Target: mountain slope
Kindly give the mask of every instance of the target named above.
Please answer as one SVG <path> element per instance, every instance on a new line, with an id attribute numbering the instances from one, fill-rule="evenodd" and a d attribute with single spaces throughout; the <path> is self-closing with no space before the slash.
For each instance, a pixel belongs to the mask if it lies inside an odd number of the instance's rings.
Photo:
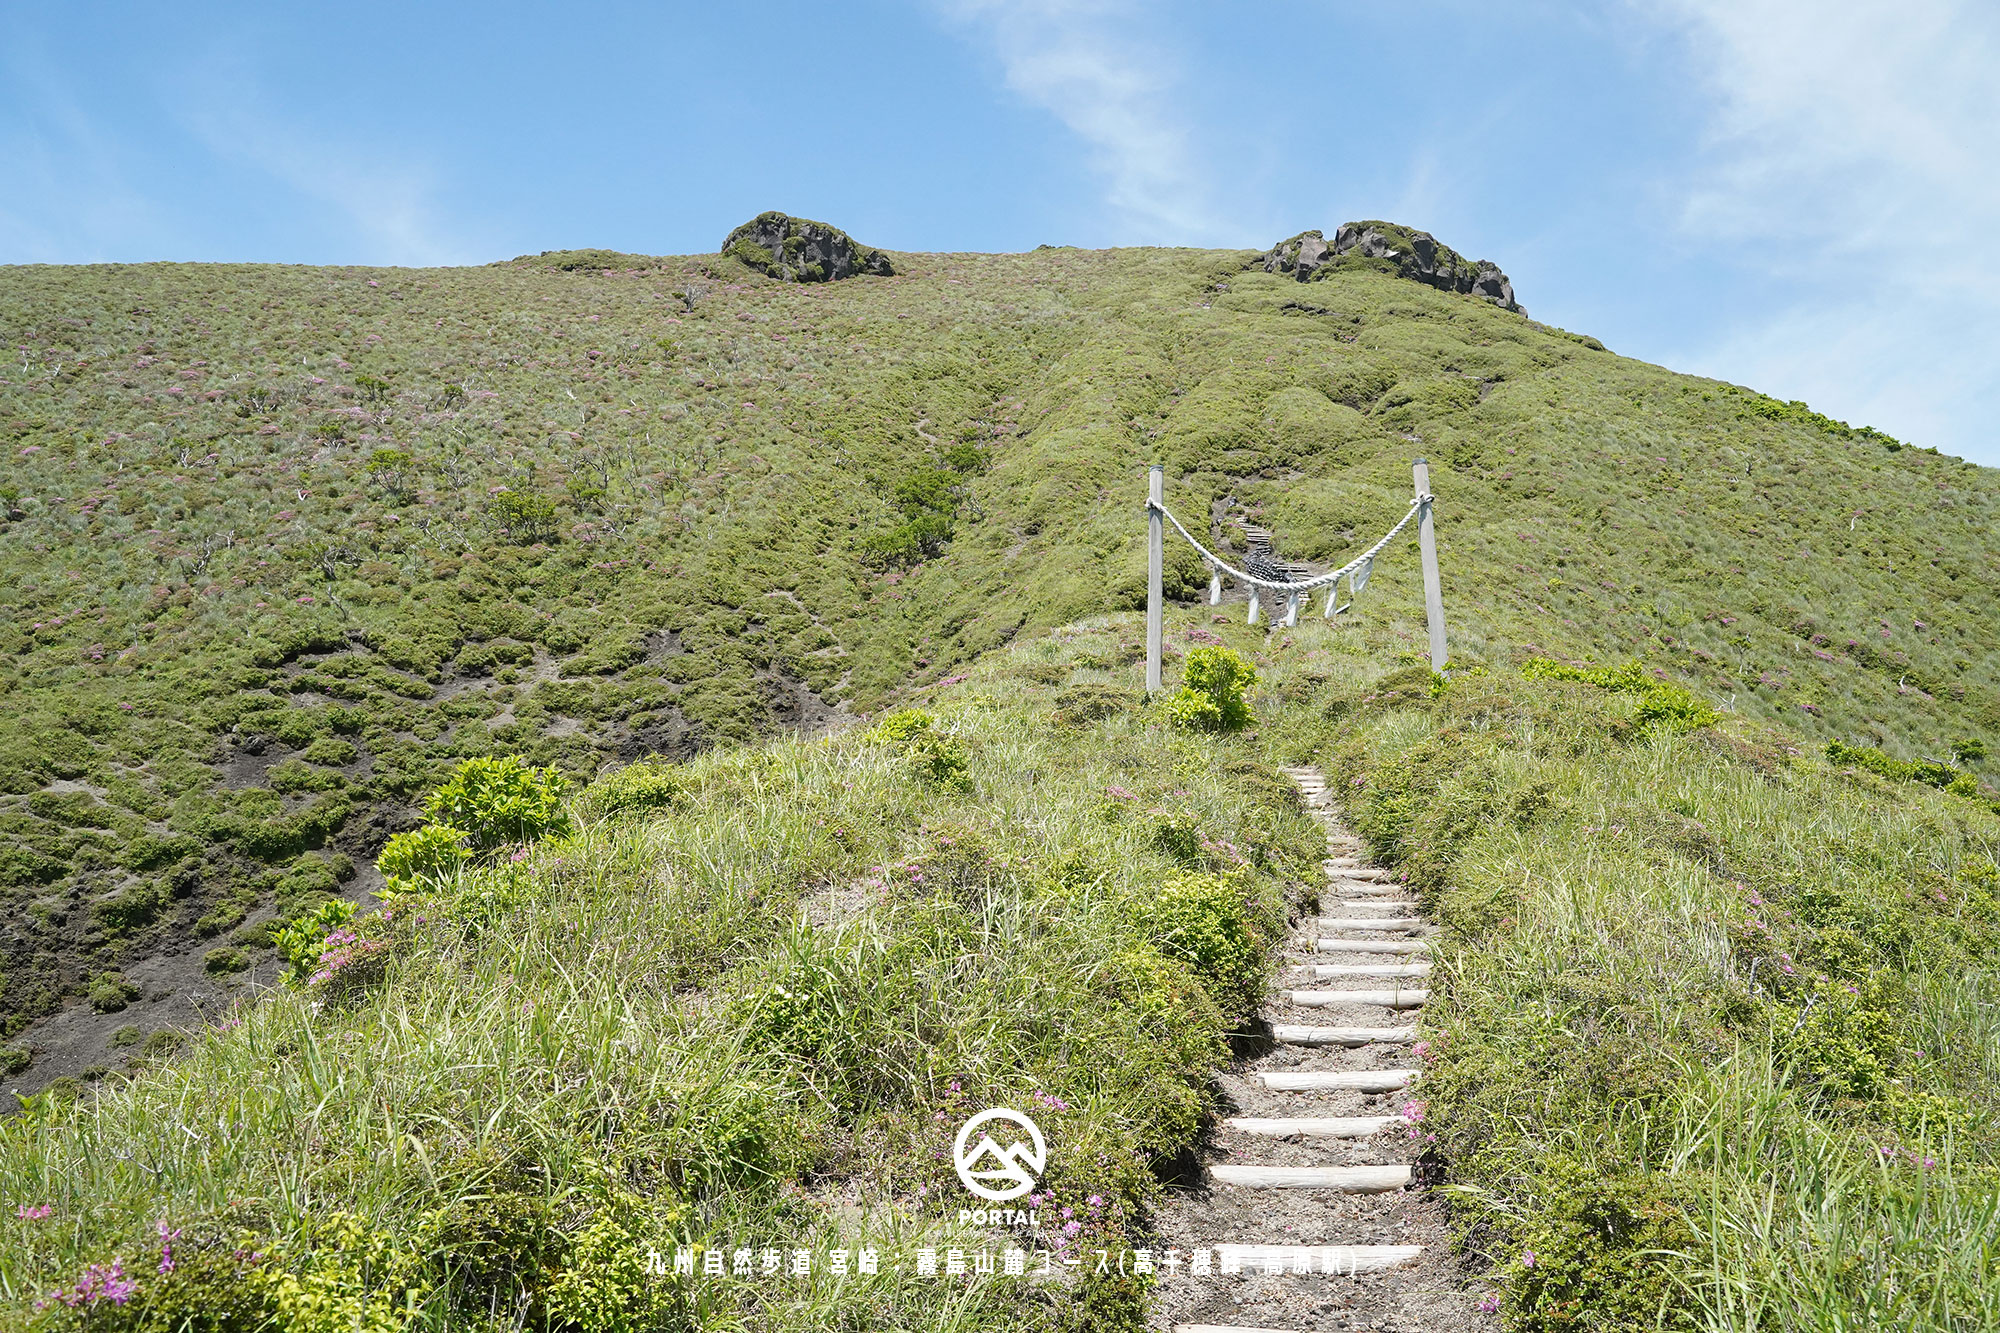
<path id="1" fill-rule="evenodd" d="M 567 252 L 463 271 L 169 265 L 12 269 L 0 274 L 0 314 L 19 352 L 0 385 L 9 520 L 0 533 L 0 781 L 8 1026 L 68 1004 L 78 1066 L 120 1027 L 186 1020 L 188 997 L 268 972 L 270 929 L 330 895 L 373 888 L 371 855 L 448 763 L 471 753 L 518 752 L 583 777 L 608 761 L 750 738 L 934 682 L 1021 631 L 1140 602 L 1143 464 L 1165 459 L 1175 512 L 1262 523 L 1287 557 L 1336 562 L 1402 513 L 1412 454 L 1431 458 L 1453 648 L 1461 662 L 1636 657 L 1745 714 L 1914 760 L 2000 744 L 1997 475 L 1734 388 L 1621 358 L 1482 301 L 1355 268 L 1302 284 L 1237 251 L 1051 250 L 1012 256 L 894 255 L 896 275 L 797 287 L 724 260 Z M 1356 616 L 1386 644 L 1416 643 L 1411 562 L 1387 560 Z M 1203 581 L 1176 547 L 1170 584 L 1193 597 Z"/>

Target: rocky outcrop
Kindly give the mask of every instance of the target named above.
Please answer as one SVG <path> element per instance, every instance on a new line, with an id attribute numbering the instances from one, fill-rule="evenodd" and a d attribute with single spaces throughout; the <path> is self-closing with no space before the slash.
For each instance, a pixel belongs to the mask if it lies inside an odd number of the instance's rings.
<path id="1" fill-rule="evenodd" d="M 1319 279 L 1345 267 L 1369 267 L 1443 290 L 1479 296 L 1509 311 L 1520 311 L 1509 278 L 1492 262 L 1469 260 L 1425 232 L 1381 221 L 1361 221 L 1342 224 L 1330 244 L 1319 230 L 1307 231 L 1279 243 L 1259 259 L 1267 272 L 1292 274 L 1301 282 Z"/>
<path id="2" fill-rule="evenodd" d="M 895 271 L 882 251 L 856 243 L 847 233 L 831 225 L 769 211 L 731 231 L 720 251 L 771 277 L 794 282 L 819 282 L 839 280 L 863 273 L 889 277 Z"/>

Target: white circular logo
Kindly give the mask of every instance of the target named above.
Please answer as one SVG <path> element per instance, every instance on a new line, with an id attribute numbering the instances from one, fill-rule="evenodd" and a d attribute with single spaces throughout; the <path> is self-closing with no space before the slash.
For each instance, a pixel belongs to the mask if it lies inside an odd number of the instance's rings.
<path id="1" fill-rule="evenodd" d="M 1028 1116 L 1007 1108 L 992 1108 L 972 1117 L 959 1129 L 954 1144 L 954 1166 L 959 1179 L 973 1194 L 1000 1203 L 1017 1198 L 1032 1190 L 1045 1163 L 1046 1147 L 1042 1132 Z M 1003 1148 L 987 1133 L 980 1133 L 974 1142 L 971 1136 L 988 1122 L 997 1120 L 1011 1122 L 1025 1132 L 1027 1139 Z"/>

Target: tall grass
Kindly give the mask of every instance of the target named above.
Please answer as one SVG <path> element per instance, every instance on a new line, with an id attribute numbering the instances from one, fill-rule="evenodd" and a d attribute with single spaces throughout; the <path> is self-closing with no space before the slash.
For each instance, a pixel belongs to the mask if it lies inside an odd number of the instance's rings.
<path id="1" fill-rule="evenodd" d="M 73 1103 L 45 1096 L 0 1129 L 0 1203 L 52 1210 L 46 1220 L 0 1215 L 0 1293 L 20 1307 L 114 1255 L 137 1271 L 157 1221 L 184 1229 L 191 1254 L 252 1247 L 308 1276 L 322 1260 L 360 1282 L 323 1235 L 328 1217 L 344 1216 L 417 1256 L 416 1325 L 509 1327 L 516 1316 L 571 1326 L 556 1309 L 562 1274 L 589 1273 L 591 1227 L 615 1224 L 632 1253 L 690 1245 L 908 1249 L 958 1232 L 947 1146 L 959 1120 L 988 1104 L 1034 1107 L 1054 1147 L 1042 1188 L 1090 1223 L 1066 1245 L 1135 1231 L 1160 1186 L 1149 1165 L 1186 1149 L 1202 1125 L 1234 998 L 1156 941 L 1146 904 L 1168 876 L 1214 872 L 1236 887 L 1257 938 L 1270 943 L 1320 854 L 1312 823 L 1244 740 L 1174 733 L 1127 695 L 1096 723 L 1055 723 L 1050 698 L 1117 644 L 1118 628 L 1089 627 L 1001 659 L 941 705 L 936 731 L 964 755 L 972 790 L 943 788 L 872 732 L 713 754 L 690 767 L 683 800 L 653 817 L 590 823 L 396 910 L 393 964 L 381 982 L 343 997 L 280 989 L 191 1040 L 181 1056 Z M 874 1327 L 1071 1326 L 1095 1296 L 1016 1281 L 914 1283 L 889 1273 L 780 1283 L 654 1279 L 633 1327 Z M 1157 829 L 1170 812 L 1188 817 L 1215 846 L 1196 865 L 1168 853 Z"/>
<path id="2" fill-rule="evenodd" d="M 1462 1240 L 1491 1266 L 1511 1325 L 1524 1329 L 1984 1329 L 2000 1314 L 2000 1091 L 1995 1052 L 2000 822 L 1985 801 L 1832 769 L 1788 735 L 1732 718 L 1715 727 L 1649 726 L 1618 696 L 1489 670 L 1434 689 L 1417 667 L 1354 685 L 1293 660 L 1294 693 L 1311 700 L 1325 751 L 1356 822 L 1430 900 L 1446 927 L 1427 1016 L 1435 1066 L 1425 1085 Z"/>

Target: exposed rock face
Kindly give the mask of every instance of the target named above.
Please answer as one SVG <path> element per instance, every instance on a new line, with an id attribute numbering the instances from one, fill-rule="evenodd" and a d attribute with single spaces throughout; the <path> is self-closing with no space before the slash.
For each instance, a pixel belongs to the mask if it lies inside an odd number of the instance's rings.
<path id="1" fill-rule="evenodd" d="M 824 223 L 793 217 L 775 211 L 763 213 L 731 232 L 720 250 L 779 280 L 798 282 L 836 281 L 861 273 L 888 276 L 894 271 L 884 252 L 857 243 L 843 231 Z"/>
<path id="2" fill-rule="evenodd" d="M 1261 258 L 1261 265 L 1268 272 L 1291 273 L 1301 282 L 1323 277 L 1351 262 L 1374 261 L 1369 267 L 1392 265 L 1395 275 L 1440 289 L 1479 296 L 1511 311 L 1520 311 L 1507 275 L 1491 262 L 1468 260 L 1427 233 L 1379 220 L 1343 223 L 1330 245 L 1318 230 L 1304 232 L 1277 244 Z"/>

